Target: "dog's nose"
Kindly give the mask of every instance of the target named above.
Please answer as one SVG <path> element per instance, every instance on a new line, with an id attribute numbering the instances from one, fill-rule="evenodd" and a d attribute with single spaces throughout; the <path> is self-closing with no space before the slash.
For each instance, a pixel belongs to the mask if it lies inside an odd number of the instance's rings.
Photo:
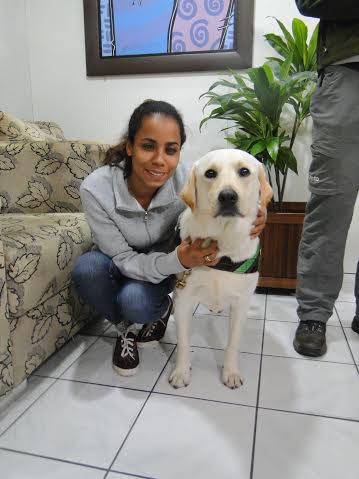
<path id="1" fill-rule="evenodd" d="M 233 189 L 229 188 L 228 188 L 221 191 L 218 196 L 218 200 L 221 205 L 226 206 L 231 206 L 235 204 L 238 200 L 238 195 Z"/>

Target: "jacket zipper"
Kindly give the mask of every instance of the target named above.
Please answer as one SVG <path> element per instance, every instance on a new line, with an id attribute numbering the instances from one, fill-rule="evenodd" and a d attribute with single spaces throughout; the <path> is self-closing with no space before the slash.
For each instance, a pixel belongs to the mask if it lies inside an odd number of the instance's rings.
<path id="1" fill-rule="evenodd" d="M 144 219 L 146 230 L 151 244 L 152 246 L 152 241 L 148 228 L 148 222 L 147 224 L 148 216 L 148 210 L 145 210 L 145 214 Z"/>

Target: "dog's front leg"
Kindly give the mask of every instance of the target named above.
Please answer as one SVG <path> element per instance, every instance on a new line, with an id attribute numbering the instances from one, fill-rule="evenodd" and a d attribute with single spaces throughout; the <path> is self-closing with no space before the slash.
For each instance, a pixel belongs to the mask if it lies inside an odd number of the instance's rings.
<path id="1" fill-rule="evenodd" d="M 222 382 L 228 387 L 234 389 L 240 387 L 244 381 L 240 373 L 238 366 L 238 351 L 241 326 L 247 315 L 249 307 L 249 301 L 245 298 L 241 298 L 240 302 L 232 305 L 230 309 L 228 343 L 225 351 L 223 371 L 222 372 Z"/>
<path id="2" fill-rule="evenodd" d="M 178 388 L 186 386 L 190 383 L 190 363 L 189 358 L 190 336 L 190 324 L 195 304 L 187 295 L 179 294 L 175 301 L 175 309 L 174 313 L 176 324 L 178 342 L 175 367 L 169 378 L 169 382 L 174 388 Z"/>

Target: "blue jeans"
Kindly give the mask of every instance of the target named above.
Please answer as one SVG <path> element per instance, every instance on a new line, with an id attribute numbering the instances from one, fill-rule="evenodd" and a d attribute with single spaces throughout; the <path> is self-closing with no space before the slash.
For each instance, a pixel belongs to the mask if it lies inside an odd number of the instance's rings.
<path id="1" fill-rule="evenodd" d="M 132 323 L 140 323 L 145 324 L 158 320 L 166 311 L 168 307 L 167 295 L 173 291 L 175 283 L 175 275 L 170 276 L 158 284 L 133 279 L 123 276 L 110 258 L 99 251 L 90 251 L 79 257 L 72 272 L 72 277 L 77 291 L 84 301 L 94 307 L 98 313 L 104 316 L 115 324 L 121 321 L 126 320 Z"/>

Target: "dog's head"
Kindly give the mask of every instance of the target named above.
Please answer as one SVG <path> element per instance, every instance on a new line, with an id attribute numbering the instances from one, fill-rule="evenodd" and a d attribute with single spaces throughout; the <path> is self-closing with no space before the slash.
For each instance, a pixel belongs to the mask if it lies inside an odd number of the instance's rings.
<path id="1" fill-rule="evenodd" d="M 214 217 L 255 216 L 259 200 L 265 207 L 272 197 L 272 189 L 267 181 L 263 165 L 251 155 L 243 151 L 234 149 L 214 150 L 204 156 L 194 164 L 187 181 L 181 193 L 181 199 L 193 210 L 206 210 Z"/>

